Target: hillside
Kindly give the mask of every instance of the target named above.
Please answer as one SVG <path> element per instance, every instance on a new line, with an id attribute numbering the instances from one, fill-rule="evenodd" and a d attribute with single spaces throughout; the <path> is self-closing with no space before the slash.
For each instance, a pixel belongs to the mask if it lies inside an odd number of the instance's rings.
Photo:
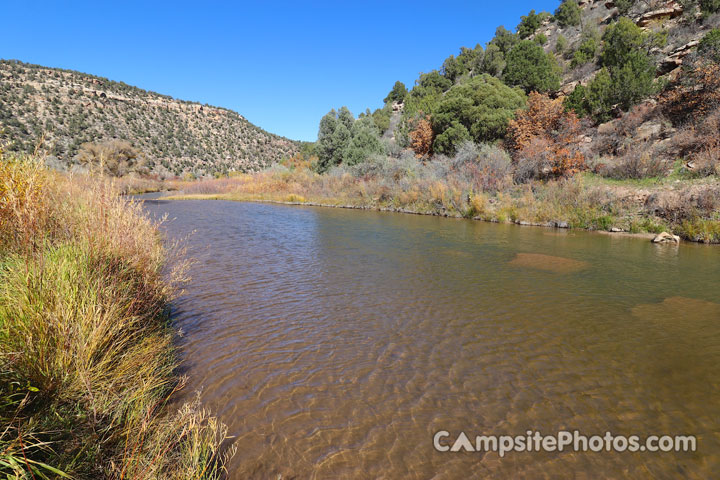
<path id="1" fill-rule="evenodd" d="M 473 218 L 490 221 L 637 233 L 666 233 L 658 238 L 680 241 L 666 232 L 694 241 L 720 244 L 720 0 L 659 1 L 655 0 L 563 0 L 554 12 L 527 12 L 512 31 L 500 26 L 487 44 L 461 48 L 458 54 L 447 57 L 437 69 L 421 74 L 410 89 L 398 80 L 383 101 L 384 107 L 355 116 L 346 106 L 329 112 L 320 120 L 317 143 L 274 169 L 243 179 L 186 185 L 186 194 L 203 197 L 332 205 Z"/>
<path id="2" fill-rule="evenodd" d="M 477 91 L 477 77 L 488 76 L 499 80 L 509 87 L 523 90 L 526 95 L 534 91 L 563 99 L 566 107 L 596 125 L 621 116 L 635 105 L 662 92 L 666 86 L 678 80 L 688 58 L 692 58 L 701 39 L 720 24 L 720 3 L 712 0 L 565 0 L 554 13 L 531 11 L 520 19 L 514 32 L 499 25 L 493 38 L 483 46 L 461 47 L 458 55 L 451 55 L 435 70 L 421 74 L 410 90 L 399 81 L 385 100 L 385 105 L 371 114 L 376 125 L 386 138 L 397 138 L 401 147 L 410 147 L 409 133 L 422 116 L 430 116 L 434 143 L 427 153 L 452 154 L 466 138 L 478 142 L 494 141 L 505 137 L 501 128 L 489 136 L 472 129 L 479 123 L 477 118 L 464 118 L 461 106 L 446 101 L 448 97 L 456 97 L 457 103 L 464 102 L 470 92 Z M 595 77 L 602 72 L 601 78 L 595 81 Z"/>
<path id="3" fill-rule="evenodd" d="M 181 175 L 191 173 L 197 176 L 234 171 L 255 171 L 294 154 L 299 149 L 300 143 L 269 133 L 254 125 L 234 111 L 180 100 L 103 78 L 78 72 L 3 60 L 0 64 L 0 126 L 3 141 L 11 141 L 10 150 L 32 152 L 42 137 L 55 166 L 72 168 L 81 145 L 86 142 L 101 142 L 116 138 L 129 141 L 142 155 L 151 172 L 164 176 Z"/>

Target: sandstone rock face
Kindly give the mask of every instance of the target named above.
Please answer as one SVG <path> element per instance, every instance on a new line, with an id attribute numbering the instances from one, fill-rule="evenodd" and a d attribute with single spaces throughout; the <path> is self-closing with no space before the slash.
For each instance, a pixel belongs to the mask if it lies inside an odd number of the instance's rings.
<path id="1" fill-rule="evenodd" d="M 641 27 L 645 27 L 655 20 L 669 18 L 675 18 L 683 14 L 683 7 L 679 4 L 675 2 L 670 2 L 667 7 L 660 9 L 651 11 L 644 14 L 636 21 L 637 25 Z"/>
<path id="2" fill-rule="evenodd" d="M 663 75 L 674 71 L 683 64 L 684 58 L 686 56 L 691 52 L 692 48 L 696 47 L 699 43 L 698 41 L 692 41 L 676 49 L 670 54 L 659 62 L 657 70 L 657 75 Z"/>
<path id="3" fill-rule="evenodd" d="M 666 232 L 662 232 L 655 237 L 652 242 L 657 244 L 660 243 L 669 243 L 680 244 L 680 237 Z"/>

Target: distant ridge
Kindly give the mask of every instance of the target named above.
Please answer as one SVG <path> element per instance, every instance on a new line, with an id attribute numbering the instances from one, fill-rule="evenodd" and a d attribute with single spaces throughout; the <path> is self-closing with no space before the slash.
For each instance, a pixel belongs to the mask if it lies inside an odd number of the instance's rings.
<path id="1" fill-rule="evenodd" d="M 13 142 L 9 149 L 31 152 L 44 136 L 44 146 L 60 165 L 71 167 L 81 143 L 98 142 L 115 138 L 129 141 L 144 155 L 152 172 L 165 176 L 186 174 L 205 175 L 235 171 L 255 171 L 299 151 L 300 142 L 269 133 L 247 121 L 243 116 L 231 110 L 177 99 L 97 76 L 74 71 L 29 64 L 14 60 L 0 60 L 0 127 L 2 140 Z"/>

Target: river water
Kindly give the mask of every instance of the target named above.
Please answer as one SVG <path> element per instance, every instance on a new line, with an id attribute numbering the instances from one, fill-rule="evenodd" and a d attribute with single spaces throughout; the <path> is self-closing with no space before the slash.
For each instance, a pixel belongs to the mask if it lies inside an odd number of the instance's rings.
<path id="1" fill-rule="evenodd" d="M 239 450 L 228 467 L 232 478 L 290 479 L 385 478 L 389 479 L 538 478 L 720 478 L 720 248 L 692 244 L 657 246 L 644 239 L 580 232 L 376 212 L 216 201 L 145 201 L 151 215 L 169 214 L 164 229 L 169 239 L 187 238 L 188 255 L 195 259 L 186 293 L 174 303 L 174 319 L 185 335 L 180 342 L 189 383 L 187 396 L 200 389 L 202 402 L 225 422 Z M 525 435 L 528 430 L 549 434 L 578 429 L 582 435 L 696 435 L 697 452 L 510 452 L 501 458 L 496 452 L 437 452 L 433 447 L 433 434 L 443 430 L 451 434 L 442 444 L 451 444 L 461 431 L 474 441 L 476 435 Z"/>

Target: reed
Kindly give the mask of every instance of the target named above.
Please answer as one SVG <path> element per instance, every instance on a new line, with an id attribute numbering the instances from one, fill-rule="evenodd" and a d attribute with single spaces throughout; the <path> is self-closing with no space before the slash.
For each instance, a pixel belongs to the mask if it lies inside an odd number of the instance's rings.
<path id="1" fill-rule="evenodd" d="M 194 401 L 180 407 L 169 407 L 173 395 L 185 382 L 176 375 L 178 360 L 174 346 L 174 332 L 167 313 L 167 303 L 183 280 L 186 264 L 182 261 L 167 263 L 173 249 L 164 248 L 155 223 L 144 216 L 140 205 L 120 196 L 117 185 L 98 177 L 69 177 L 46 170 L 35 159 L 10 157 L 0 152 L 0 475 L 9 478 L 168 478 L 222 478 L 224 463 L 233 450 L 221 448 L 227 429 Z"/>

